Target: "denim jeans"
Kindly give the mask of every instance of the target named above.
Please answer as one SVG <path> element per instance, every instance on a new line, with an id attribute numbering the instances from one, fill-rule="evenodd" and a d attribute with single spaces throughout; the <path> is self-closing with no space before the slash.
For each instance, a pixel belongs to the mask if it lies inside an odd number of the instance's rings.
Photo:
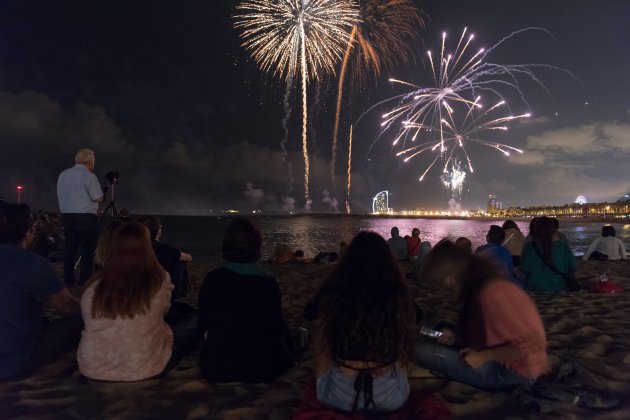
<path id="1" fill-rule="evenodd" d="M 97 216 L 93 214 L 62 214 L 62 221 L 64 229 L 65 242 L 64 253 L 64 282 L 69 285 L 74 285 L 75 281 L 74 274 L 74 266 L 77 250 L 81 247 L 81 253 L 79 285 L 84 284 L 87 279 L 91 276 L 93 269 L 93 255 L 96 247 L 97 237 Z"/>
<path id="2" fill-rule="evenodd" d="M 327 372 L 317 379 L 316 383 L 317 395 L 318 400 L 329 407 L 351 413 L 358 390 L 355 389 L 355 378 L 351 378 L 343 374 L 337 366 L 332 365 Z M 396 410 L 403 406 L 407 400 L 410 390 L 407 375 L 400 367 L 396 368 L 373 379 L 372 393 L 376 411 L 388 412 Z M 358 409 L 362 409 L 365 403 L 365 398 L 362 392 L 358 394 Z"/>
<path id="3" fill-rule="evenodd" d="M 82 331 L 84 327 L 83 318 L 79 315 L 72 315 L 53 320 L 42 317 L 42 329 L 33 355 L 27 365 L 23 367 L 17 375 L 11 379 L 17 380 L 21 379 L 41 368 L 54 362 L 62 356 L 71 351 L 76 351 L 79 343 Z"/>
<path id="4" fill-rule="evenodd" d="M 529 385 L 533 383 L 533 380 L 525 378 L 508 369 L 500 363 L 495 361 L 487 362 L 476 369 L 469 366 L 464 360 L 460 358 L 458 350 L 450 347 L 445 346 L 433 341 L 424 340 L 416 343 L 414 347 L 414 355 L 416 363 L 421 367 L 429 370 L 433 373 L 439 376 L 443 376 L 475 387 L 495 389 L 512 387 L 518 385 Z"/>

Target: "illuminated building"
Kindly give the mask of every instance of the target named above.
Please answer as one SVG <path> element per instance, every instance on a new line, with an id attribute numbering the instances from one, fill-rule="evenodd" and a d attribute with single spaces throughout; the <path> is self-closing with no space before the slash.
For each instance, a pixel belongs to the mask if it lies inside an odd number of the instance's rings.
<path id="1" fill-rule="evenodd" d="M 389 194 L 387 190 L 380 192 L 373 197 L 372 212 L 376 214 L 387 214 L 392 213 L 392 209 L 389 208 L 388 198 Z"/>
<path id="2" fill-rule="evenodd" d="M 489 214 L 493 214 L 499 212 L 502 208 L 502 202 L 498 201 L 496 196 L 495 194 L 491 194 L 490 193 L 487 207 L 487 211 Z"/>

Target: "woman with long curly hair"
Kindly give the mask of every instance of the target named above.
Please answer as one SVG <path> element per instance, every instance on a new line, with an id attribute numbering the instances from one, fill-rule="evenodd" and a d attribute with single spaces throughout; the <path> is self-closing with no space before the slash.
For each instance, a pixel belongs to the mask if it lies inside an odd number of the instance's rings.
<path id="1" fill-rule="evenodd" d="M 164 318 L 170 308 L 171 292 L 173 288 L 169 275 L 160 265 L 153 251 L 148 229 L 137 221 L 123 224 L 113 231 L 104 268 L 92 276 L 81 298 L 81 309 L 85 326 L 77 353 L 79 367 L 82 374 L 92 379 L 115 381 L 134 381 L 146 379 L 160 374 L 176 363 L 183 347 L 174 348 L 174 331 L 178 343 L 184 343 L 178 337 L 193 337 L 197 320 L 195 314 L 172 329 Z M 183 331 L 187 325 L 189 330 Z"/>
<path id="2" fill-rule="evenodd" d="M 432 249 L 422 267 L 422 277 L 434 284 L 440 283 L 453 291 L 460 310 L 457 325 L 452 329 L 443 329 L 438 341 L 423 341 L 418 343 L 415 350 L 415 360 L 420 366 L 440 375 L 481 388 L 502 388 L 531 383 L 549 369 L 546 352 L 547 344 L 543 323 L 534 303 L 517 285 L 503 276 L 491 262 L 484 258 L 470 253 L 447 240 L 443 240 Z"/>
<path id="3" fill-rule="evenodd" d="M 339 264 L 319 288 L 313 305 L 316 328 L 316 386 L 318 400 L 332 408 L 345 411 L 392 411 L 401 407 L 409 396 L 409 386 L 405 369 L 411 358 L 414 336 L 414 308 L 408 287 L 398 264 L 384 239 L 374 232 L 361 232 L 352 240 Z"/>

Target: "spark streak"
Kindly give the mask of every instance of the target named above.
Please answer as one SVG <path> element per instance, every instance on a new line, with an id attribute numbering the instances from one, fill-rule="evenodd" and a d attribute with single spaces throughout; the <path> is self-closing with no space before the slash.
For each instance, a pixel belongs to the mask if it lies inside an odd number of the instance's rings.
<path id="1" fill-rule="evenodd" d="M 447 35 L 443 33 L 441 39 L 439 61 L 428 51 L 433 87 L 420 87 L 408 82 L 393 79 L 389 81 L 413 88 L 411 92 L 391 98 L 399 100 L 399 105 L 382 116 L 383 131 L 389 129 L 396 121 L 401 123 L 392 144 L 402 148 L 396 155 L 403 157 L 405 162 L 424 153 L 437 152 L 419 178 L 420 182 L 439 161 L 443 161 L 442 173 L 463 181 L 465 177 L 459 175 L 460 158 L 465 160 L 468 171 L 473 172 L 473 165 L 467 149 L 467 145 L 474 144 L 492 148 L 508 156 L 513 152 L 523 153 L 521 149 L 479 137 L 493 131 L 508 131 L 508 124 L 520 119 L 530 117 L 529 113 L 513 115 L 503 95 L 504 90 L 516 94 L 525 105 L 530 107 L 520 87 L 519 78 L 531 80 L 547 93 L 550 93 L 534 71 L 543 69 L 561 71 L 575 78 L 570 72 L 561 68 L 545 64 L 517 64 L 503 65 L 485 61 L 489 53 L 516 34 L 531 30 L 542 31 L 550 35 L 546 30 L 538 28 L 526 28 L 512 33 L 487 50 L 482 48 L 472 52 L 474 34 L 468 34 L 465 27 L 453 52 L 448 52 Z M 484 111 L 481 102 L 481 93 L 498 102 Z M 413 144 L 419 137 L 424 141 L 420 144 Z M 505 109 L 509 114 L 495 115 Z"/>
<path id="2" fill-rule="evenodd" d="M 357 11 L 353 2 L 342 0 L 245 0 L 236 6 L 235 27 L 241 29 L 244 48 L 248 50 L 261 69 L 287 82 L 299 74 L 301 79 L 302 103 L 302 148 L 305 164 L 304 191 L 306 208 L 310 207 L 309 185 L 310 167 L 309 162 L 307 132 L 308 125 L 307 108 L 307 88 L 310 81 L 319 79 L 321 73 L 334 73 L 336 63 L 340 60 L 348 41 L 350 29 L 357 22 Z"/>
<path id="3" fill-rule="evenodd" d="M 349 77 L 350 87 L 357 90 L 363 86 L 371 73 L 377 79 L 383 70 L 393 68 L 395 64 L 406 63 L 412 60 L 415 52 L 414 46 L 420 38 L 420 30 L 425 27 L 424 15 L 414 4 L 412 0 L 356 0 L 359 7 L 359 19 L 353 26 L 349 42 L 344 55 L 338 81 L 335 120 L 332 143 L 331 176 L 332 184 L 334 185 L 341 110 L 343 102 L 344 85 L 347 72 Z"/>

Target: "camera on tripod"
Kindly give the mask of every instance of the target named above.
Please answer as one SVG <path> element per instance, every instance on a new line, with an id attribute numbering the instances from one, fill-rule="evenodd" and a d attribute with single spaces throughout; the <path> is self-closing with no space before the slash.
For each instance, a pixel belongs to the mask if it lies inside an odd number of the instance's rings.
<path id="1" fill-rule="evenodd" d="M 110 185 L 119 185 L 120 173 L 116 171 L 109 171 L 105 176 L 107 183 L 108 181 Z"/>

